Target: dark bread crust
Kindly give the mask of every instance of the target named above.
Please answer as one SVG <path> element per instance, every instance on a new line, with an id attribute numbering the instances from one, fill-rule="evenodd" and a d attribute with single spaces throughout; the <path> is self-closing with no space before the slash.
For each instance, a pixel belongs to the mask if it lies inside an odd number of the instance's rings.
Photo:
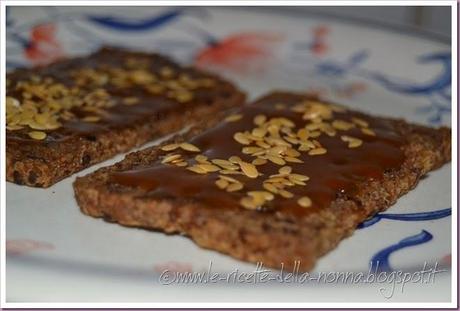
<path id="1" fill-rule="evenodd" d="M 128 151 L 149 141 L 179 130 L 194 123 L 212 118 L 222 110 L 238 106 L 244 103 L 245 95 L 232 84 L 214 75 L 206 73 L 206 76 L 212 78 L 219 83 L 222 92 L 221 96 L 214 98 L 209 102 L 189 105 L 181 111 L 176 111 L 160 116 L 152 115 L 135 124 L 131 124 L 108 131 L 94 133 L 94 135 L 76 135 L 62 142 L 56 141 L 33 141 L 26 144 L 22 142 L 7 138 L 6 147 L 6 180 L 18 184 L 39 187 L 48 187 L 68 176 L 83 169 L 112 157 L 117 154 Z M 151 58 L 171 62 L 166 57 L 150 53 Z M 30 73 L 43 68 L 39 67 L 35 69 L 29 69 Z M 55 64 L 67 62 L 63 60 Z M 120 54 L 120 50 L 113 50 Z"/>
<path id="2" fill-rule="evenodd" d="M 408 137 L 408 144 L 402 147 L 407 158 L 400 169 L 386 172 L 383 179 L 359 184 L 358 193 L 353 199 L 344 197 L 335 200 L 328 208 L 301 218 L 286 216 L 282 218 L 273 213 L 265 213 L 243 209 L 237 210 L 229 210 L 209 207 L 179 198 L 161 199 L 151 197 L 142 189 L 134 189 L 109 182 L 110 173 L 144 165 L 154 162 L 160 153 L 157 146 L 129 154 L 124 160 L 112 166 L 100 169 L 94 173 L 76 180 L 74 186 L 77 202 L 85 214 L 128 226 L 158 229 L 167 233 L 180 233 L 191 237 L 199 246 L 216 250 L 242 260 L 253 262 L 261 262 L 267 267 L 280 268 L 283 263 L 286 269 L 293 269 L 296 260 L 301 262 L 300 270 L 306 271 L 312 268 L 319 257 L 336 247 L 341 240 L 350 235 L 362 221 L 376 213 L 386 209 L 396 202 L 398 198 L 416 186 L 420 178 L 428 172 L 451 160 L 451 131 L 447 128 L 432 129 L 427 127 L 409 124 L 403 120 L 387 119 L 402 133 Z M 204 127 L 197 127 L 183 136 L 177 136 L 164 144 L 186 140 L 209 127 L 209 123 Z M 210 123 L 219 123 L 218 118 Z"/>

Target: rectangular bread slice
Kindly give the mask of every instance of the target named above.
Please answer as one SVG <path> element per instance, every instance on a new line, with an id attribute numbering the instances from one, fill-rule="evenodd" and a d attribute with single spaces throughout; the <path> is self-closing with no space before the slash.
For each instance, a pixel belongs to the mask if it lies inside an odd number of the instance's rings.
<path id="1" fill-rule="evenodd" d="M 451 130 L 445 127 L 437 129 L 407 123 L 403 120 L 375 117 L 322 101 L 304 94 L 275 92 L 235 111 L 223 120 L 213 120 L 216 126 L 210 129 L 196 127 L 185 135 L 177 136 L 161 145 L 130 154 L 121 162 L 75 180 L 74 187 L 77 201 L 83 213 L 128 226 L 148 228 L 187 235 L 201 247 L 216 250 L 242 260 L 262 263 L 267 267 L 292 269 L 296 261 L 300 261 L 300 270 L 310 270 L 318 258 L 336 247 L 341 240 L 350 235 L 363 220 L 393 205 L 398 198 L 412 189 L 423 175 L 449 161 L 451 149 Z"/>
<path id="2" fill-rule="evenodd" d="M 113 48 L 103 48 L 96 53 L 86 57 L 63 60 L 44 67 L 17 70 L 7 75 L 6 121 L 7 125 L 6 146 L 7 180 L 19 184 L 38 187 L 47 187 L 76 172 L 151 140 L 214 116 L 219 111 L 242 104 L 245 97 L 234 85 L 214 75 L 189 67 L 183 67 L 160 55 L 136 52 Z"/>

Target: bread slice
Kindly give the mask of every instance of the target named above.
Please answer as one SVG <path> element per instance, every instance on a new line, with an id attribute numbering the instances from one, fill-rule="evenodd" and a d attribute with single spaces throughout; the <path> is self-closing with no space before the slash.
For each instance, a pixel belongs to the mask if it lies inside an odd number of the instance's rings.
<path id="1" fill-rule="evenodd" d="M 219 111 L 242 104 L 245 97 L 234 85 L 216 76 L 188 67 L 183 67 L 160 55 L 135 52 L 114 48 L 104 48 L 87 57 L 63 60 L 44 67 L 17 70 L 7 75 L 7 133 L 6 146 L 7 180 L 15 183 L 38 187 L 47 187 L 78 171 L 151 140 L 214 116 Z"/>
<path id="2" fill-rule="evenodd" d="M 363 220 L 393 205 L 398 198 L 412 189 L 423 175 L 449 161 L 451 149 L 451 130 L 444 127 L 437 129 L 407 123 L 403 120 L 375 117 L 321 101 L 308 95 L 283 92 L 275 92 L 239 109 L 224 120 L 213 120 L 215 127 L 198 127 L 161 145 L 130 154 L 120 162 L 75 180 L 74 187 L 77 201 L 83 213 L 128 226 L 148 228 L 187 235 L 201 247 L 216 250 L 242 260 L 262 263 L 267 267 L 293 269 L 296 261 L 300 262 L 300 271 L 310 270 L 318 258 L 336 247 L 341 240 L 350 235 Z"/>

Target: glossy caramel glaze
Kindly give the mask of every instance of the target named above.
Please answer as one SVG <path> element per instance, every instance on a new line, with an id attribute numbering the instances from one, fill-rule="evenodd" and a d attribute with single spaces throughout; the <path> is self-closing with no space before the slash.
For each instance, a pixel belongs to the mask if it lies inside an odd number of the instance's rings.
<path id="1" fill-rule="evenodd" d="M 111 180 L 117 184 L 144 189 L 149 197 L 169 198 L 170 197 L 199 202 L 213 208 L 241 208 L 241 201 L 249 191 L 264 191 L 263 183 L 270 175 L 277 174 L 279 169 L 284 166 L 290 166 L 293 173 L 305 175 L 309 177 L 305 184 L 291 186 L 284 188 L 294 195 L 289 199 L 275 193 L 274 198 L 257 207 L 258 210 L 267 211 L 274 210 L 278 212 L 299 215 L 329 206 L 332 201 L 339 197 L 352 197 L 356 192 L 358 183 L 382 178 L 384 172 L 399 168 L 405 159 L 401 148 L 406 139 L 399 134 L 391 122 L 349 110 L 335 111 L 330 121 L 337 119 L 344 120 L 358 118 L 368 123 L 368 128 L 374 130 L 375 136 L 364 134 L 358 125 L 348 130 L 338 131 L 334 137 L 323 134 L 316 139 L 328 153 L 318 155 L 311 155 L 301 150 L 299 158 L 304 163 L 288 163 L 281 165 L 269 161 L 265 164 L 256 166 L 259 173 L 258 178 L 250 178 L 244 174 L 234 175 L 227 175 L 241 182 L 243 188 L 232 193 L 215 186 L 220 172 L 209 172 L 205 174 L 198 174 L 183 167 L 160 163 L 167 155 L 180 154 L 189 167 L 197 163 L 194 158 L 198 153 L 210 159 L 227 159 L 232 156 L 239 156 L 244 162 L 250 162 L 256 158 L 252 155 L 242 153 L 243 145 L 234 139 L 234 134 L 238 132 L 251 131 L 254 127 L 254 118 L 259 115 L 265 115 L 267 119 L 283 117 L 295 122 L 295 131 L 310 122 L 302 119 L 302 115 L 290 109 L 305 98 L 297 96 L 284 97 L 282 103 L 285 107 L 279 108 L 280 98 L 268 96 L 260 101 L 242 108 L 235 113 L 242 116 L 238 121 L 224 122 L 192 139 L 188 142 L 200 149 L 200 152 L 190 152 L 179 148 L 172 151 L 163 151 L 158 161 L 146 167 L 139 167 L 128 171 L 112 173 Z M 346 135 L 362 140 L 362 145 L 356 148 L 351 148 L 339 136 Z M 306 196 L 311 199 L 311 207 L 299 206 L 298 199 Z"/>
<path id="2" fill-rule="evenodd" d="M 55 129 L 37 129 L 48 134 L 44 142 L 61 141 L 76 135 L 87 135 L 135 124 L 146 119 L 152 120 L 159 119 L 172 112 L 187 111 L 188 107 L 210 104 L 217 98 L 228 96 L 234 90 L 229 84 L 191 68 L 184 68 L 167 59 L 157 55 L 132 52 L 109 48 L 105 48 L 90 56 L 60 61 L 49 66 L 32 69 L 20 69 L 7 75 L 7 99 L 13 98 L 17 107 L 28 101 L 33 104 L 40 103 L 39 114 L 47 100 L 27 93 L 21 85 L 28 83 L 34 87 L 41 87 L 44 81 L 48 81 L 46 94 L 55 85 L 65 88 L 66 95 L 57 94 L 53 100 L 60 105 L 72 95 L 72 100 L 84 100 L 86 95 L 103 90 L 105 102 L 96 116 L 101 119 L 96 122 L 84 121 L 85 117 L 94 115 L 94 113 L 85 111 L 82 104 L 74 105 L 69 111 L 74 117 L 64 120 L 61 115 L 56 116 L 60 126 Z M 171 85 L 181 91 L 180 78 L 186 78 L 196 82 L 187 97 L 180 101 L 176 99 L 173 90 L 161 90 L 151 93 L 148 88 L 156 85 L 157 81 L 139 81 L 143 83 L 121 82 L 114 83 L 121 74 L 129 73 L 131 79 L 136 78 L 135 70 L 142 71 L 140 77 L 146 72 L 155 76 L 156 79 L 163 79 L 161 73 L 166 67 L 169 71 L 166 75 Z M 39 143 L 43 141 L 37 141 L 29 137 L 28 132 L 35 130 L 26 125 L 14 130 L 8 129 L 8 122 L 13 123 L 12 118 L 7 117 L 7 140 L 12 141 Z M 98 98 L 94 99 L 87 99 L 84 105 L 93 107 L 98 106 Z M 122 101 L 135 98 L 135 104 L 127 105 Z M 82 76 L 83 71 L 92 71 L 98 74 Z M 96 83 L 90 79 L 95 77 L 106 79 Z"/>

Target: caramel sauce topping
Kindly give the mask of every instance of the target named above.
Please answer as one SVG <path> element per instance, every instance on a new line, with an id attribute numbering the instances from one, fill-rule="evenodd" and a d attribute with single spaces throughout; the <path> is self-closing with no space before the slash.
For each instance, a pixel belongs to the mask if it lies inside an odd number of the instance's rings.
<path id="1" fill-rule="evenodd" d="M 198 202 L 213 208 L 243 208 L 262 211 L 271 211 L 299 215 L 329 206 L 332 201 L 341 196 L 351 197 L 356 193 L 358 183 L 381 179 L 385 171 L 399 168 L 405 159 L 401 146 L 406 142 L 389 121 L 372 117 L 331 104 L 323 103 L 311 98 L 293 95 L 283 97 L 281 103 L 276 96 L 268 96 L 251 105 L 247 105 L 226 118 L 222 123 L 187 142 L 168 144 L 161 147 L 163 153 L 157 161 L 146 167 L 140 167 L 127 171 L 112 173 L 111 180 L 117 184 L 144 189 L 149 197 L 176 198 Z"/>
<path id="2" fill-rule="evenodd" d="M 220 94 L 219 83 L 206 75 L 189 68 L 183 68 L 164 58 L 141 53 L 106 48 L 88 57 L 65 60 L 43 67 L 32 69 L 21 69 L 7 75 L 6 119 L 8 139 L 20 141 L 60 141 L 75 135 L 87 135 L 133 124 L 147 118 L 160 119 L 164 114 L 181 110 L 186 111 L 190 104 L 205 104 Z"/>

